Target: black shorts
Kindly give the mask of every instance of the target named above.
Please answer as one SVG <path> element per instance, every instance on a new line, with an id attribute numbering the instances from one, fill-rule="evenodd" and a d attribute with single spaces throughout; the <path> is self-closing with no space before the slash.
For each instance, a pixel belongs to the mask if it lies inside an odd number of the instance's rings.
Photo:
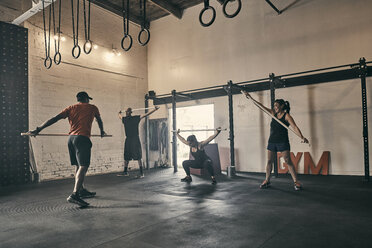
<path id="1" fill-rule="evenodd" d="M 134 137 L 127 137 L 125 141 L 124 150 L 124 160 L 127 161 L 134 160 L 138 160 L 142 159 L 142 152 L 140 140 L 138 135 Z"/>
<path id="2" fill-rule="evenodd" d="M 91 151 L 92 144 L 89 138 L 85 136 L 77 135 L 71 135 L 69 136 L 68 145 L 69 153 L 70 157 L 71 165 L 86 166 L 90 167 L 88 166 L 90 165 Z"/>
<path id="3" fill-rule="evenodd" d="M 268 150 L 275 152 L 281 152 L 285 151 L 290 150 L 290 146 L 289 142 L 279 143 L 271 143 L 269 142 L 267 147 L 267 151 Z"/>

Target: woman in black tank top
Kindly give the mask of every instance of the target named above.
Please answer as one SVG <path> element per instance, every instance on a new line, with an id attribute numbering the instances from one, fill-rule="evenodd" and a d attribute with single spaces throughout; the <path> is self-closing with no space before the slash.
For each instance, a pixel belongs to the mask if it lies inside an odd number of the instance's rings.
<path id="1" fill-rule="evenodd" d="M 299 191 L 302 187 L 301 183 L 297 179 L 297 174 L 294 167 L 290 157 L 290 147 L 288 135 L 288 130 L 279 123 L 273 118 L 270 125 L 270 135 L 267 148 L 268 152 L 268 158 L 266 168 L 266 178 L 260 186 L 261 189 L 267 188 L 270 186 L 270 182 L 272 167 L 276 153 L 277 152 L 281 152 L 284 162 L 288 164 L 288 168 L 294 182 L 294 189 Z M 291 126 L 294 132 L 300 136 L 304 143 L 308 143 L 308 141 L 302 134 L 300 130 L 296 125 L 294 120 L 290 114 L 290 107 L 289 102 L 282 99 L 275 100 L 273 109 L 269 109 L 251 97 L 248 92 L 244 92 L 247 98 L 249 98 L 257 104 L 259 105 L 278 119 L 285 125 L 288 127 Z"/>
<path id="2" fill-rule="evenodd" d="M 180 130 L 177 131 L 177 136 L 181 142 L 189 146 L 190 146 L 190 153 L 194 158 L 194 160 L 187 160 L 183 161 L 183 167 L 186 173 L 186 177 L 180 180 L 183 182 L 191 182 L 192 180 L 190 173 L 190 168 L 206 168 L 211 175 L 212 183 L 214 186 L 217 182 L 215 178 L 214 173 L 213 165 L 212 161 L 205 152 L 204 147 L 209 143 L 215 138 L 216 138 L 221 131 L 221 128 L 217 128 L 215 133 L 207 139 L 199 143 L 194 135 L 190 135 L 186 140 L 179 134 Z"/>

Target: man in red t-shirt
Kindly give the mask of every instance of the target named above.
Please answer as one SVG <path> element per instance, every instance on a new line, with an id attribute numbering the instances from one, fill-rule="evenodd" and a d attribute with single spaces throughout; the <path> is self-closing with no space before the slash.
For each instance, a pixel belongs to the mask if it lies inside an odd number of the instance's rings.
<path id="1" fill-rule="evenodd" d="M 45 122 L 40 127 L 28 132 L 32 135 L 37 135 L 40 131 L 62 119 L 68 118 L 70 124 L 70 128 L 68 146 L 70 157 L 71 165 L 75 165 L 76 167 L 75 183 L 73 192 L 67 199 L 68 202 L 77 204 L 84 207 L 90 204 L 80 198 L 94 197 L 96 192 L 90 192 L 83 187 L 83 183 L 85 176 L 90 164 L 91 150 L 92 144 L 90 140 L 92 123 L 95 117 L 101 132 L 101 138 L 106 135 L 103 128 L 103 123 L 98 109 L 95 105 L 89 104 L 89 100 L 93 99 L 85 92 L 80 92 L 76 95 L 78 103 L 66 108 L 59 114 Z"/>

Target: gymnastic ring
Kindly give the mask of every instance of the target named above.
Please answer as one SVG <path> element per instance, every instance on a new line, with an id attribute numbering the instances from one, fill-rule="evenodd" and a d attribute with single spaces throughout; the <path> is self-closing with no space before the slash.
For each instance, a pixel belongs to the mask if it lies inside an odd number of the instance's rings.
<path id="1" fill-rule="evenodd" d="M 222 10 L 225 17 L 230 18 L 235 18 L 233 17 L 237 16 L 241 9 L 242 5 L 241 0 L 225 0 L 223 4 L 223 6 Z M 231 2 L 232 1 L 238 1 L 238 7 L 236 11 L 232 14 L 231 15 L 226 12 L 226 7 L 229 2 Z"/>
<path id="2" fill-rule="evenodd" d="M 61 61 L 61 54 L 62 53 L 58 52 L 54 55 L 54 61 L 56 65 L 59 65 Z"/>
<path id="3" fill-rule="evenodd" d="M 200 23 L 203 27 L 207 27 L 211 25 L 215 20 L 216 16 L 216 12 L 214 8 L 211 6 L 207 6 L 209 7 L 204 7 L 200 13 L 199 18 Z M 211 21 L 207 23 L 203 23 L 202 18 L 203 15 L 206 10 L 209 10 L 207 9 L 211 9 L 213 13 L 213 15 Z"/>
<path id="4" fill-rule="evenodd" d="M 132 46 L 133 41 L 131 35 L 129 34 L 125 34 L 121 41 L 121 46 L 124 51 L 129 51 Z M 124 42 L 127 37 L 128 37 L 130 42 L 128 47 L 126 49 L 124 46 Z"/>
<path id="5" fill-rule="evenodd" d="M 45 69 L 50 69 L 52 65 L 52 60 L 50 56 L 46 57 L 44 61 L 44 66 L 47 68 Z"/>
<path id="6" fill-rule="evenodd" d="M 143 30 L 142 28 L 138 35 L 138 40 L 139 44 L 143 46 L 147 45 L 148 41 L 149 43 L 150 37 L 150 33 L 148 29 L 147 28 L 143 28 Z M 141 41 L 141 36 L 143 32 L 146 32 L 148 36 L 147 35 L 147 40 L 144 42 Z"/>
<path id="7" fill-rule="evenodd" d="M 89 54 L 92 50 L 93 47 L 92 42 L 93 41 L 87 40 L 86 41 L 83 47 L 83 49 L 85 54 Z M 88 49 L 88 45 L 89 43 L 90 47 Z"/>
<path id="8" fill-rule="evenodd" d="M 72 50 L 72 54 L 73 58 L 77 59 L 80 55 L 81 53 L 81 49 L 79 45 L 75 45 Z M 78 52 L 76 56 L 75 55 L 75 50 L 78 49 Z"/>

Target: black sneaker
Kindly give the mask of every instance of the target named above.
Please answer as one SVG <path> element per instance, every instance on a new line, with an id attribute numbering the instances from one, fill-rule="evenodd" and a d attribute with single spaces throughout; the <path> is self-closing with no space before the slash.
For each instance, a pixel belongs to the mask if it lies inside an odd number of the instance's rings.
<path id="1" fill-rule="evenodd" d="M 186 177 L 181 179 L 181 182 L 192 182 L 192 180 L 191 176 L 186 176 Z"/>
<path id="2" fill-rule="evenodd" d="M 269 188 L 271 184 L 270 181 L 264 180 L 262 184 L 260 185 L 260 189 L 265 189 Z"/>
<path id="3" fill-rule="evenodd" d="M 125 171 L 126 172 L 123 172 L 116 175 L 120 177 L 123 176 L 129 176 L 129 173 Z"/>
<path id="4" fill-rule="evenodd" d="M 294 189 L 297 191 L 299 191 L 303 189 L 303 188 L 302 184 L 298 181 L 297 181 L 295 182 L 294 183 Z"/>
<path id="5" fill-rule="evenodd" d="M 89 205 L 90 204 L 81 199 L 78 195 L 74 194 L 71 194 L 67 199 L 68 202 L 72 203 L 77 204 L 82 207 L 85 207 Z"/>
<path id="6" fill-rule="evenodd" d="M 79 193 L 80 198 L 91 198 L 95 196 L 96 194 L 96 192 L 91 192 L 84 188 L 82 188 Z"/>
<path id="7" fill-rule="evenodd" d="M 140 174 L 135 177 L 138 179 L 144 178 L 144 174 Z"/>
<path id="8" fill-rule="evenodd" d="M 217 183 L 216 179 L 214 177 L 212 180 L 212 184 L 211 182 L 212 185 L 216 185 Z"/>

